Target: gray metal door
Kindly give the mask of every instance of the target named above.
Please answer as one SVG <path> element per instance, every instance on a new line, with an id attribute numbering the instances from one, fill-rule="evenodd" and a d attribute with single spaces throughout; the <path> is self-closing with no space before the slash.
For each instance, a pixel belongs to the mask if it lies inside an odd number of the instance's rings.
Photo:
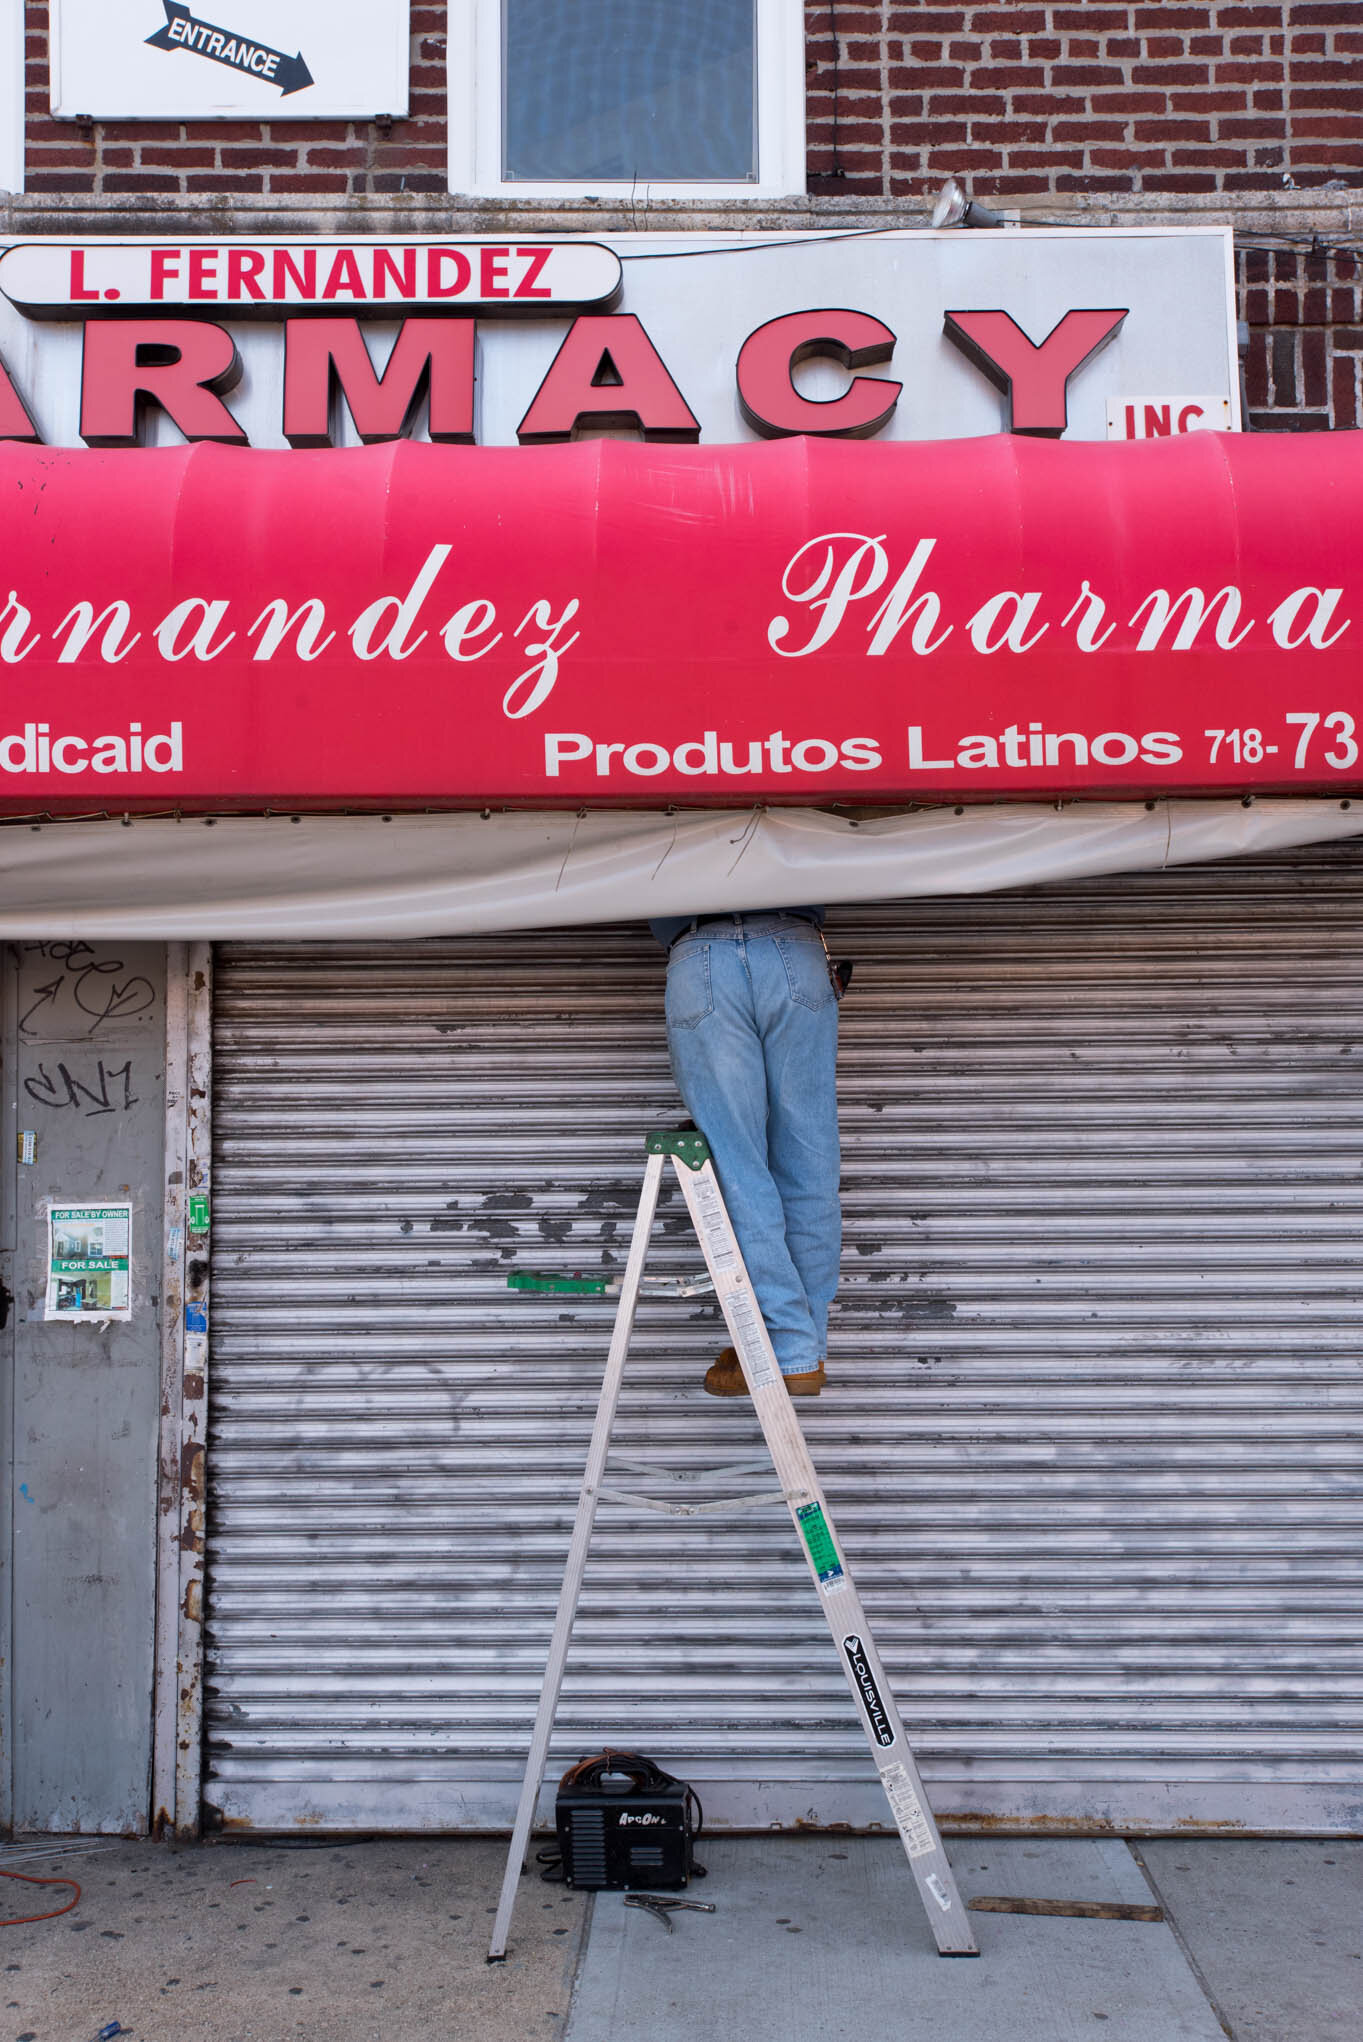
<path id="1" fill-rule="evenodd" d="M 163 1255 L 165 951 L 161 945 L 61 940 L 5 946 L 3 1052 L 7 1078 L 0 1124 L 0 1277 L 15 1295 L 9 1325 L 0 1336 L 0 1522 L 0 1654 L 0 1814 L 18 1830 L 142 1833 L 149 1826 Z M 47 1316 L 50 1207 L 128 1205 L 129 1317 L 75 1319 Z"/>
<path id="2" fill-rule="evenodd" d="M 1363 1105 L 1354 1065 L 1363 1025 L 1363 881 L 1349 851 L 832 914 L 829 942 L 858 966 L 841 1014 L 847 1244 L 825 1396 L 800 1411 L 941 1819 L 1360 1829 L 1358 1276 L 1363 1218 Z M 224 949 L 217 980 L 207 1803 L 244 1825 L 493 1826 L 511 1820 L 608 1332 L 607 1308 L 507 1292 L 512 1267 L 596 1268 L 623 1255 L 647 1128 L 676 1119 L 661 1024 L 662 956 L 638 927 L 385 946 Z M 715 1822 L 879 1822 L 878 1789 L 783 1513 L 641 1525 L 604 1505 L 554 1749 L 566 1761 L 609 1742 L 641 1748 L 697 1785 Z M 698 1376 L 717 1339 L 711 1308 L 644 1306 L 616 1437 L 633 1455 L 700 1471 L 761 1451 L 750 1410 L 703 1397 Z M 661 1213 L 657 1264 L 675 1273 L 698 1262 L 677 1200 Z"/>

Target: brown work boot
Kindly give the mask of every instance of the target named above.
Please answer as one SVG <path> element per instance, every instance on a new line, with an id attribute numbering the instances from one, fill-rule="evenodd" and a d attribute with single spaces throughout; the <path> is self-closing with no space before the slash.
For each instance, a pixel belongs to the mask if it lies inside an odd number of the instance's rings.
<path id="1" fill-rule="evenodd" d="M 747 1386 L 736 1350 L 731 1346 L 725 1348 L 705 1373 L 703 1386 L 707 1393 L 716 1396 L 741 1396 L 747 1394 Z"/>
<path id="2" fill-rule="evenodd" d="M 739 1396 L 747 1393 L 747 1385 L 735 1348 L 726 1347 L 707 1371 L 704 1378 L 704 1388 L 709 1394 L 717 1396 Z M 787 1392 L 793 1396 L 817 1396 L 827 1381 L 824 1362 L 820 1361 L 815 1369 L 783 1376 Z"/>

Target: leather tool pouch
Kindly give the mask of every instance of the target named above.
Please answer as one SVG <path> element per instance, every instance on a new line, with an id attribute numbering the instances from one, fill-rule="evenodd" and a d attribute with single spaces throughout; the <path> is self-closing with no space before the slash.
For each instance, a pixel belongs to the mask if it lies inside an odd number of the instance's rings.
<path id="1" fill-rule="evenodd" d="M 847 990 L 853 971 L 853 963 L 849 961 L 834 961 L 829 950 L 821 928 L 819 930 L 820 940 L 824 950 L 831 984 L 834 992 L 835 1000 L 841 1001 Z"/>

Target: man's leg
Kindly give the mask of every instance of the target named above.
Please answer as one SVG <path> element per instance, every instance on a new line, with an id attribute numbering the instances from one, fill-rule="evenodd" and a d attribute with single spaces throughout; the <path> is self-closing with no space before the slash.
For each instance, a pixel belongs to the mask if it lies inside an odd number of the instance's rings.
<path id="1" fill-rule="evenodd" d="M 707 937 L 682 937 L 669 958 L 667 1001 L 668 1034 L 674 1073 L 685 1103 L 709 1144 L 739 1245 L 783 1374 L 800 1374 L 816 1369 L 823 1352 L 820 1335 L 787 1241 L 785 1211 L 768 1163 L 768 1088 L 765 1055 L 756 1012 L 749 953 L 755 944 L 742 937 Z"/>
<path id="2" fill-rule="evenodd" d="M 757 1012 L 763 1039 L 768 1099 L 767 1142 L 769 1167 L 782 1202 L 787 1245 L 803 1287 L 815 1327 L 821 1358 L 827 1354 L 827 1312 L 837 1288 L 841 1248 L 840 1161 L 836 1084 L 838 1012 L 822 943 L 815 931 L 796 924 L 754 953 Z"/>

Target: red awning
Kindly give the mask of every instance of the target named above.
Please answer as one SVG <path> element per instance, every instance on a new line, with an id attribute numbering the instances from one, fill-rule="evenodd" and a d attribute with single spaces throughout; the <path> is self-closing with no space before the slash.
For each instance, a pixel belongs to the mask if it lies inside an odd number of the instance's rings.
<path id="1" fill-rule="evenodd" d="M 1349 792 L 1363 784 L 1356 730 L 1363 460 L 1357 437 L 1194 435 L 1172 440 L 1093 445 L 1006 437 L 896 444 L 807 440 L 697 448 L 597 442 L 533 450 L 396 445 L 309 454 L 221 449 L 96 452 L 2 447 L 0 804 L 8 813 L 294 808 L 903 802 L 1205 791 Z"/>

